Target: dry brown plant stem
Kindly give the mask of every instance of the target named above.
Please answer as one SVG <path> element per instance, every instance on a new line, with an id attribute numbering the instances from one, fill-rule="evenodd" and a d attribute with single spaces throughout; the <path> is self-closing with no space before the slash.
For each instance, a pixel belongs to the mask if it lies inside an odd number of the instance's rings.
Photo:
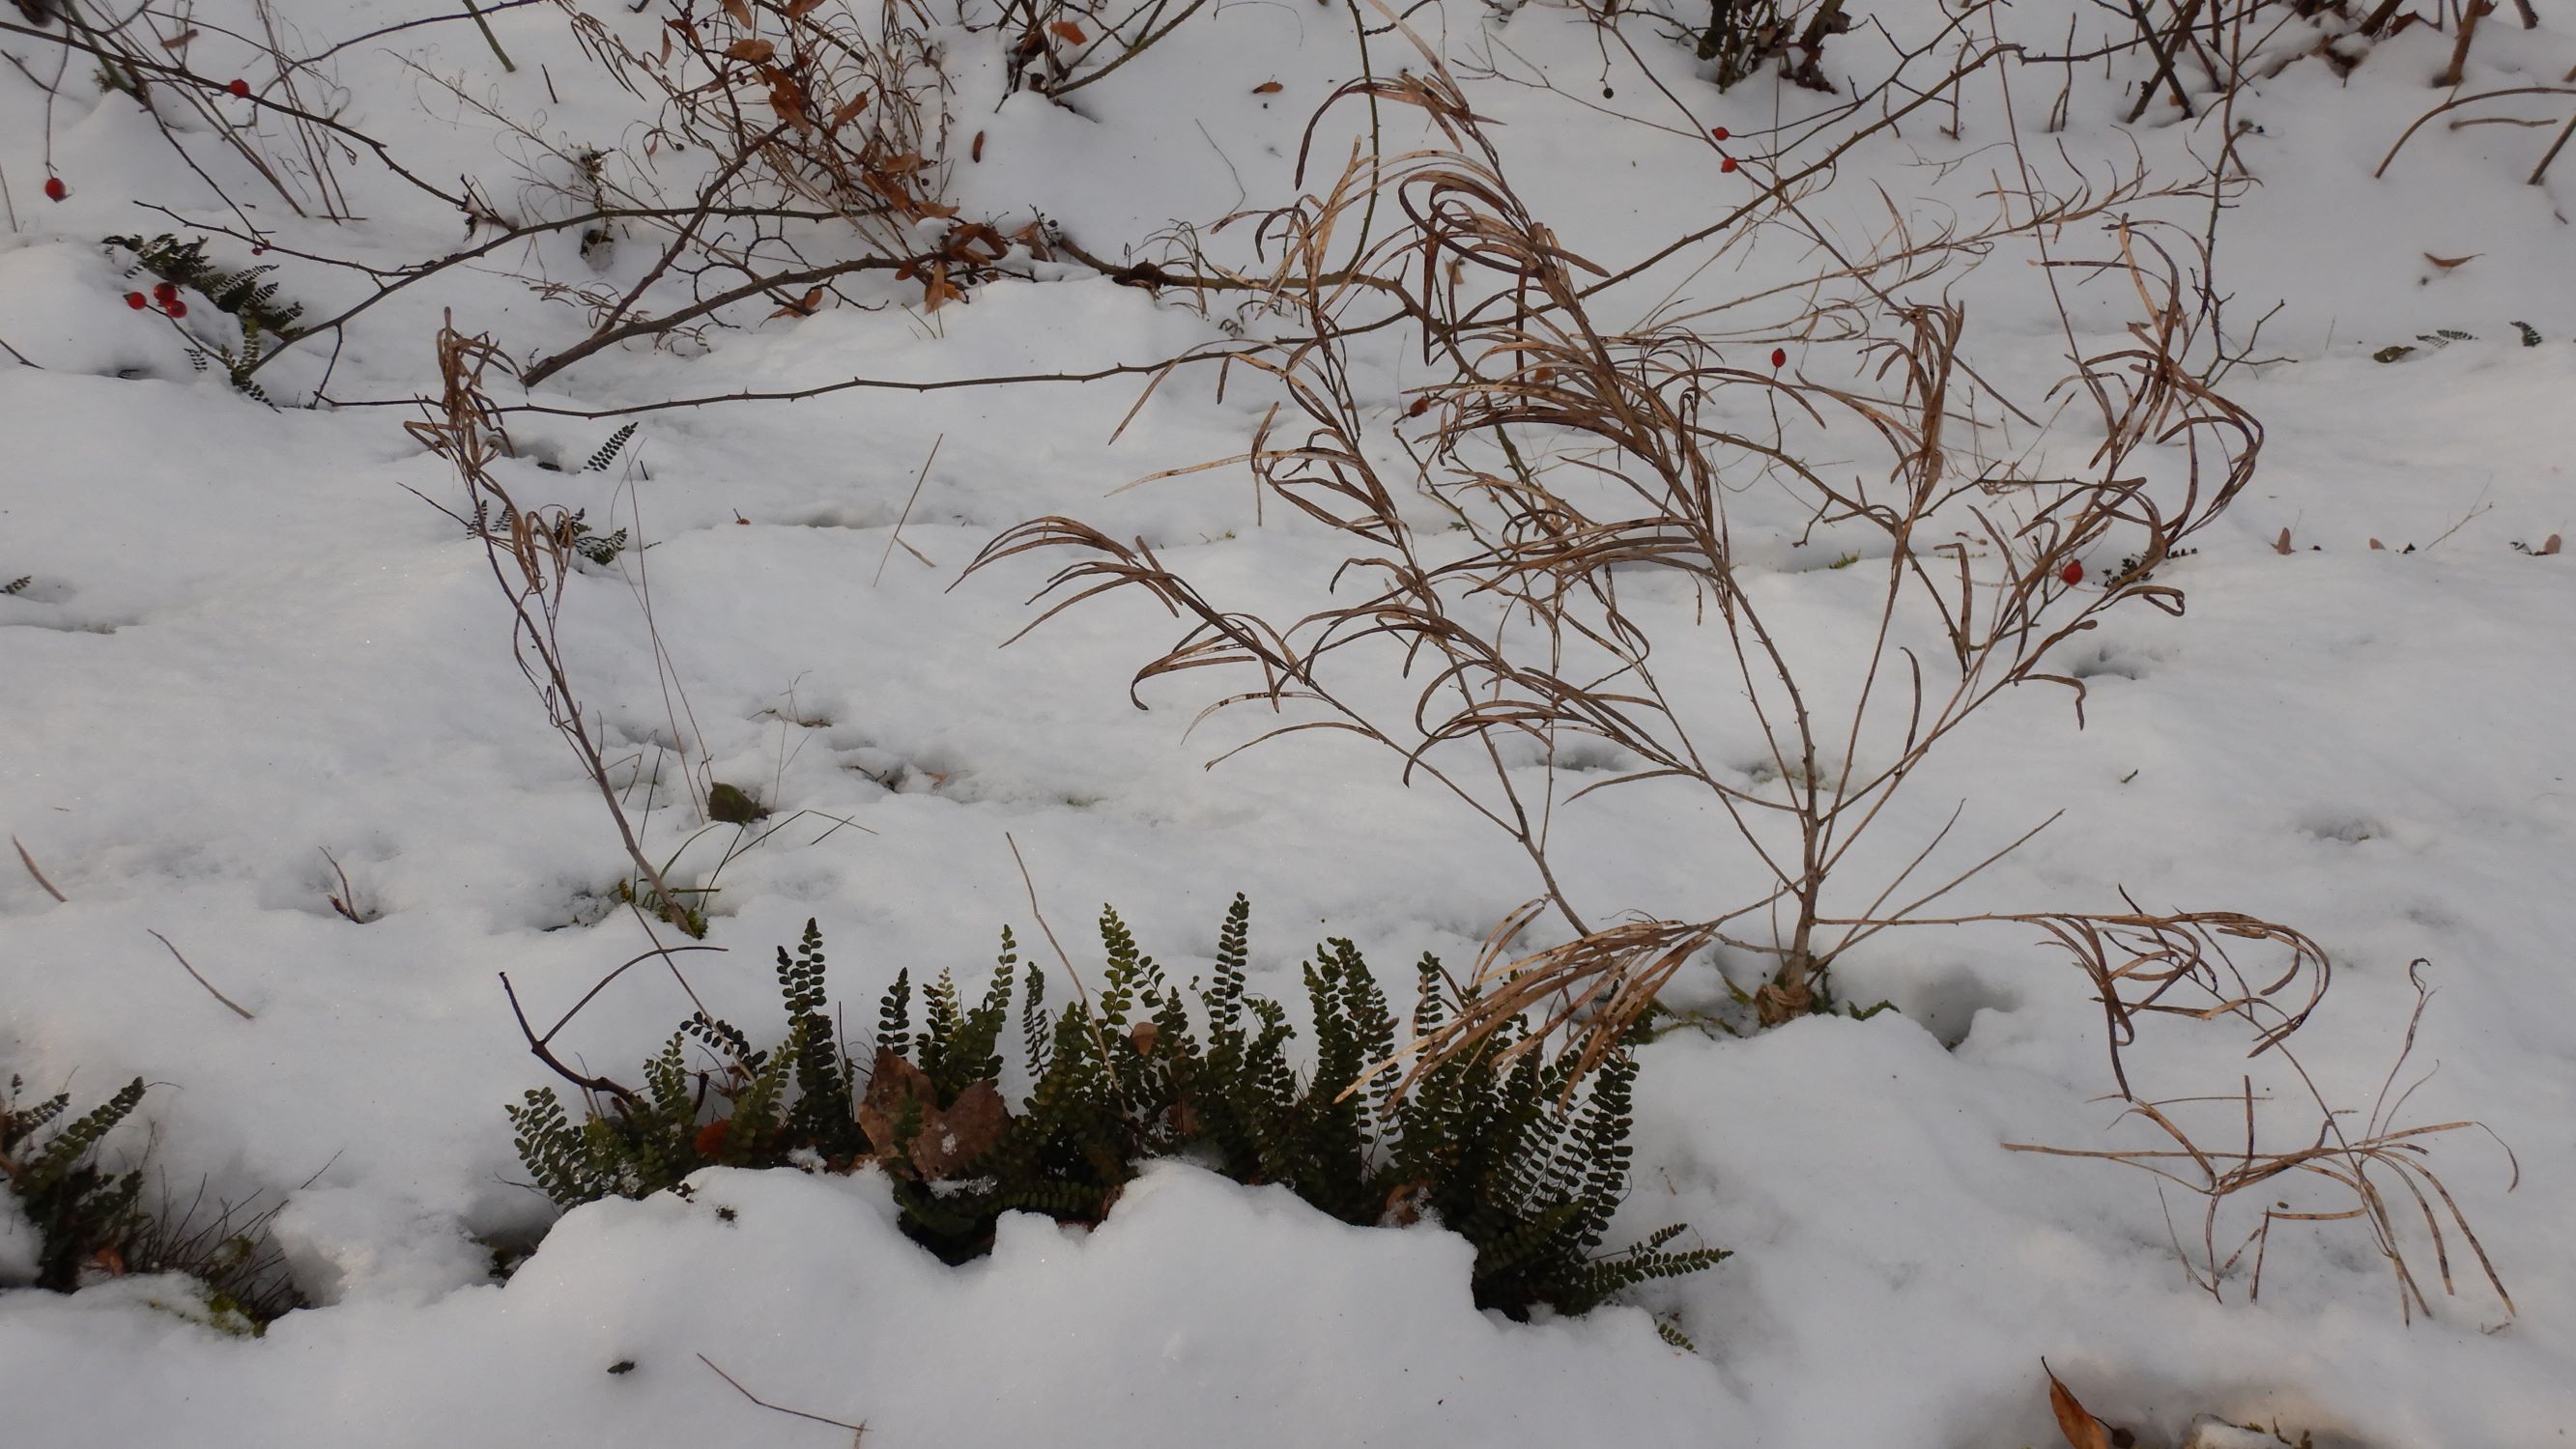
<path id="1" fill-rule="evenodd" d="M 13 835 L 12 844 L 28 873 L 42 889 L 58 903 L 68 903 L 67 897 L 45 876 L 26 847 Z"/>
<path id="2" fill-rule="evenodd" d="M 2448 1238 L 2455 1232 L 2509 1316 L 2517 1311 L 2499 1272 L 2457 1200 L 2426 1160 L 2434 1140 L 2456 1132 L 2488 1129 L 2470 1119 L 2401 1127 L 2396 1118 L 2420 1081 L 2395 1092 L 2431 994 L 2420 976 L 2427 963 L 2418 958 L 2408 971 L 2416 996 L 2399 1050 L 2359 1130 L 2344 1127 L 2349 1112 L 2335 1107 L 2292 1049 L 2278 1052 L 2317 1124 L 2306 1145 L 2285 1149 L 2264 1147 L 2258 1125 L 2258 1103 L 2270 1101 L 2246 1075 L 2231 1096 L 2146 1099 L 2127 1098 L 2120 1119 L 2146 1122 L 2169 1146 L 2143 1149 L 2082 1149 L 2006 1142 L 2006 1150 L 2117 1163 L 2143 1172 L 2204 1200 L 2196 1256 L 2174 1231 L 2176 1251 L 2198 1287 L 2223 1300 L 2225 1281 L 2252 1251 L 2247 1296 L 2258 1300 L 2272 1230 L 2277 1223 L 2362 1222 L 2375 1251 L 2388 1264 L 2404 1318 L 2433 1310 L 2400 1226 L 2410 1202 L 2432 1250 L 2437 1280 L 2446 1296 L 2458 1296 Z M 2276 1046 L 2290 1025 L 2270 1018 L 2271 1004 L 2243 983 L 2201 974 L 2190 981 L 2215 998 L 2195 1014 L 2205 1020 L 2230 1019 L 2258 1030 L 2258 1040 Z M 2212 1129 L 2186 1126 L 2189 1109 L 2224 1106 L 2241 1134 L 2235 1147 L 2208 1145 Z M 2260 1205 L 2253 1225 L 2241 1239 L 2222 1239 L 2222 1221 L 2242 1194 Z M 2293 1200 L 2296 1186 L 2320 1189 L 2341 1206 L 2302 1207 Z M 2512 1174 L 2507 1191 L 2518 1185 L 2518 1167 L 2510 1148 L 2503 1148 Z"/>
<path id="3" fill-rule="evenodd" d="M 553 511 L 522 509 L 490 472 L 490 463 L 507 454 L 507 440 L 483 388 L 485 373 L 496 364 L 506 372 L 511 366 L 488 336 L 467 337 L 454 331 L 451 319 L 436 338 L 441 398 L 422 404 L 431 416 L 405 425 L 424 446 L 448 461 L 465 487 L 472 522 L 494 577 L 512 607 L 514 659 L 602 799 L 627 854 L 657 913 L 668 923 L 695 934 L 688 913 L 638 839 L 610 777 L 610 772 L 568 676 L 558 628 L 564 588 L 572 571 L 571 531 Z"/>
<path id="4" fill-rule="evenodd" d="M 243 1020 L 256 1020 L 254 1014 L 226 996 L 192 965 L 171 941 L 156 929 L 146 931 L 160 942 L 191 977 L 216 1000 Z"/>
<path id="5" fill-rule="evenodd" d="M 2043 263 L 2134 292 L 2142 313 L 2125 346 L 2077 358 L 2080 384 L 2102 413 L 2101 444 L 2077 473 L 2038 474 L 1986 457 L 1975 414 L 1996 400 L 1962 363 L 1965 314 L 1953 303 L 1908 303 L 1839 253 L 1835 275 L 1858 279 L 1865 295 L 1840 307 L 1876 386 L 1844 386 L 1728 365 L 1715 344 L 1672 316 L 1621 328 L 1594 319 L 1601 268 L 1568 249 L 1525 207 L 1464 95 L 1428 51 L 1417 73 L 1339 91 L 1417 110 L 1444 144 L 1390 158 L 1354 155 L 1322 193 L 1257 221 L 1278 259 L 1268 298 L 1297 322 L 1288 337 L 1239 358 L 1284 394 L 1247 453 L 1200 467 L 1248 464 L 1262 491 L 1346 538 L 1352 551 L 1332 581 L 1359 591 L 1284 624 L 1223 607 L 1155 555 L 1068 517 L 1039 518 L 1000 535 L 968 572 L 1039 551 L 1072 556 L 1043 586 L 1037 625 L 1101 592 L 1141 587 L 1187 629 L 1130 684 L 1215 666 L 1252 672 L 1255 686 L 1216 697 L 1200 718 L 1243 704 L 1299 714 L 1226 752 L 1312 729 L 1353 733 L 1401 756 L 1403 775 L 1440 786 L 1517 843 L 1543 890 L 1495 930 L 1479 975 L 1489 992 L 1431 1045 L 1428 1061 L 1547 1001 L 1549 1027 L 1582 1024 L 1584 1063 L 1596 1062 L 1684 962 L 1715 946 L 1774 959 L 1755 1004 L 1765 1025 L 1806 1013 L 1837 954 L 1944 896 L 1994 857 L 1894 909 L 1886 904 L 1940 842 L 1938 835 L 1855 917 L 1830 912 L 1825 890 L 1892 798 L 1938 746 L 2002 691 L 2031 682 L 2085 687 L 2046 665 L 2051 650 L 2125 603 L 2180 612 L 2181 594 L 2150 574 L 2247 484 L 2261 429 L 2187 366 L 2200 316 L 2181 266 L 2139 227 L 2111 222 L 2112 257 Z M 1650 781 L 1695 787 L 1768 874 L 1751 894 L 1704 918 L 1601 921 L 1573 900 L 1550 853 L 1553 813 L 1601 789 Z M 1846 673 L 1773 623 L 1771 603 L 1739 574 L 1729 497 L 1754 477 L 1810 500 L 1809 528 L 1871 534 L 1884 571 L 1871 638 Z M 1622 576 L 1677 575 L 1715 626 L 1707 636 L 1769 759 L 1749 786 L 1707 737 L 1724 725 L 1665 684 L 1655 622 L 1625 601 Z M 1405 411 L 1424 431 L 1386 433 L 1352 383 L 1348 341 L 1391 320 L 1362 309 L 1390 301 L 1442 376 Z M 1884 480 L 1832 478 L 1806 461 L 1829 418 L 1878 441 L 1891 460 Z M 1408 718 L 1373 710 L 1339 682 L 1362 650 L 1418 682 Z M 1345 264 L 1333 244 L 1368 198 L 1383 191 L 1404 223 Z M 1586 736 L 1632 762 L 1606 781 L 1561 788 L 1560 750 Z M 2139 562 L 2088 590 L 2061 575 L 2116 536 Z M 1463 544 L 1421 534 L 1400 501 L 1425 494 L 1447 503 Z M 1565 944 L 1515 958 L 1509 944 L 1547 913 L 1573 934 Z M 2150 487 L 2141 452 L 2179 454 L 2180 476 Z M 2070 209 L 2031 198 L 2027 224 L 2053 230 Z M 1413 473 L 1390 478 L 1379 460 L 1400 449 Z M 1930 655 L 1905 641 L 1926 626 L 1943 647 Z"/>

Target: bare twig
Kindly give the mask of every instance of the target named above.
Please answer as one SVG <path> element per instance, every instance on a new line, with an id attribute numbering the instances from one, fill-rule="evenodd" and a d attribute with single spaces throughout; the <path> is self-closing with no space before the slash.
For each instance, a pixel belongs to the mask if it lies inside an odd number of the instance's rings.
<path id="1" fill-rule="evenodd" d="M 12 842 L 26 870 L 39 886 L 58 903 L 67 903 L 67 897 L 47 879 L 25 846 L 13 835 Z"/>
<path id="2" fill-rule="evenodd" d="M 161 933 L 147 928 L 147 933 L 159 940 L 190 976 L 220 1003 L 244 1020 L 255 1020 L 253 1013 L 245 1009 L 224 995 L 193 967 L 173 943 Z"/>
<path id="3" fill-rule="evenodd" d="M 887 546 L 881 557 L 879 566 L 871 580 L 872 589 L 878 584 L 894 549 L 901 540 L 901 533 L 944 438 L 944 433 L 934 438 L 934 443 L 916 477 L 915 482 L 895 525 Z M 906 548 L 928 567 L 929 561 L 918 550 Z"/>
<path id="4" fill-rule="evenodd" d="M 859 1444 L 863 1439 L 867 1427 L 864 1423 L 854 1424 L 771 1403 L 760 1398 L 701 1353 L 695 1356 L 745 1398 L 751 1402 L 765 1409 L 851 1431 L 853 1445 Z"/>

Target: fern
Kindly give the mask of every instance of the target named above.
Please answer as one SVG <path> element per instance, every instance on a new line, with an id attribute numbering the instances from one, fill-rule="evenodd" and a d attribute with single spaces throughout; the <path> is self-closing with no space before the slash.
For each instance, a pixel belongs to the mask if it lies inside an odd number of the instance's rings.
<path id="1" fill-rule="evenodd" d="M 113 1175 L 96 1164 L 94 1154 L 104 1137 L 136 1110 L 146 1090 L 137 1077 L 102 1104 L 67 1123 L 60 1123 L 70 1104 L 65 1093 L 23 1110 L 16 1105 L 22 1079 L 10 1078 L 8 1103 L 0 1106 L 0 1176 L 38 1233 L 37 1287 L 66 1292 L 79 1286 L 84 1267 L 102 1261 L 122 1265 L 126 1248 L 142 1237 L 147 1227 L 139 1205 L 142 1186 L 140 1169 Z M 51 1136 L 39 1142 L 37 1133 L 51 1127 Z"/>
<path id="2" fill-rule="evenodd" d="M 278 269 L 271 263 L 235 270 L 226 270 L 206 257 L 207 238 L 199 237 L 183 242 L 170 233 L 146 240 L 138 236 L 110 236 L 105 243 L 132 253 L 136 259 L 125 275 L 145 270 L 165 281 L 199 291 L 219 310 L 238 318 L 247 336 L 263 333 L 289 343 L 301 336 L 296 324 L 304 310 L 301 304 L 280 304 L 278 283 L 264 279 Z"/>
<path id="3" fill-rule="evenodd" d="M 1354 943 L 1323 943 L 1302 970 L 1314 1066 L 1302 1077 L 1290 1055 L 1298 1031 L 1284 1005 L 1248 992 L 1249 906 L 1238 896 L 1221 928 L 1213 978 L 1176 991 L 1112 909 L 1099 918 L 1105 965 L 1095 999 L 1048 1012 L 1041 972 L 1021 961 L 1008 931 L 987 989 L 970 1005 L 946 972 L 922 989 L 917 1021 L 910 970 L 900 970 L 878 1005 L 875 1070 L 863 1084 L 830 1025 L 823 937 L 811 921 L 794 952 L 778 951 L 777 981 L 788 1034 L 774 1050 L 755 1054 L 742 1031 L 698 1015 L 644 1069 L 644 1090 L 574 1124 L 550 1089 L 508 1109 L 519 1154 L 537 1188 L 561 1205 L 669 1188 L 703 1165 L 879 1164 L 892 1180 L 904 1230 L 952 1262 L 984 1252 L 1002 1211 L 1041 1211 L 1066 1221 L 1097 1222 L 1146 1159 L 1187 1153 L 1243 1183 L 1279 1183 L 1337 1219 L 1364 1225 L 1436 1220 L 1474 1243 L 1476 1301 L 1520 1316 L 1541 1303 L 1578 1313 L 1631 1285 L 1711 1267 L 1723 1252 L 1667 1249 L 1679 1226 L 1612 1253 L 1600 1252 L 1628 1183 L 1634 1057 L 1617 1051 L 1586 1084 L 1536 1050 L 1518 1021 L 1425 1071 L 1400 1101 L 1386 1076 L 1364 1076 L 1396 1050 L 1396 1016 Z M 1428 955 L 1417 965 L 1413 1029 L 1427 1032 L 1474 1002 Z M 1003 1039 L 1017 993 L 1026 1090 L 1014 1114 L 1002 1101 Z M 693 1074 L 682 1050 L 691 1041 L 715 1064 Z"/>
<path id="4" fill-rule="evenodd" d="M 637 424 L 630 422 L 621 426 L 596 450 L 590 455 L 584 465 L 584 471 L 595 472 L 606 472 L 637 430 Z"/>

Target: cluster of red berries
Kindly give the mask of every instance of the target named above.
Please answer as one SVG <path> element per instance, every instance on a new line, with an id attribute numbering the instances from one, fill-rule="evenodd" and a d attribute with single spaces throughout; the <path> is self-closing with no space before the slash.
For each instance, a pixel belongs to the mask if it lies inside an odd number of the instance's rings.
<path id="1" fill-rule="evenodd" d="M 156 284 L 149 296 L 139 291 L 124 293 L 124 300 L 131 309 L 141 311 L 156 303 L 165 315 L 175 320 L 186 317 L 188 309 L 175 284 L 164 281 Z"/>

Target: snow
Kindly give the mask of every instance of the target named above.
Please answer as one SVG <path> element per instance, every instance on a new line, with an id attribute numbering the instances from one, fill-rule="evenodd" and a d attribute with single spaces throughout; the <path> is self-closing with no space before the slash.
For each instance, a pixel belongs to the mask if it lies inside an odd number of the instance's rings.
<path id="1" fill-rule="evenodd" d="M 719 1171 L 677 1196 L 553 1213 L 522 1181 L 500 1106 L 541 1083 L 494 976 L 549 1022 L 646 941 L 607 896 L 630 870 L 602 808 L 509 657 L 508 616 L 481 550 L 414 492 L 454 505 L 454 477 L 400 428 L 425 390 L 441 312 L 527 359 L 580 341 L 588 319 L 516 278 L 595 279 L 562 237 L 415 285 L 260 375 L 275 411 L 198 372 L 98 239 L 232 224 L 130 100 L 0 72 L 0 342 L 1 536 L 0 715 L 0 820 L 66 899 L 0 857 L 0 1068 L 83 1109 L 135 1074 L 155 1084 L 108 1154 L 231 1201 L 284 1202 L 273 1232 L 312 1307 L 238 1339 L 165 1277 L 0 1293 L 0 1402 L 31 1444 L 842 1443 L 848 1432 L 760 1409 L 697 1358 L 773 1403 L 869 1427 L 868 1444 L 2053 1443 L 2041 1357 L 2101 1416 L 2170 1444 L 2204 1413 L 2366 1445 L 2545 1445 L 2575 1428 L 2575 978 L 2576 789 L 2569 785 L 2576 556 L 2517 552 L 2576 529 L 2576 153 L 2529 187 L 2566 97 L 2489 105 L 2542 126 L 2425 126 L 2373 181 L 2451 45 L 2418 25 L 2342 77 L 2310 55 L 2239 98 L 2253 188 L 2225 215 L 2218 269 L 2236 328 L 2283 302 L 2226 388 L 2267 430 L 2253 487 L 2162 576 L 2189 593 L 2186 616 L 2117 612 L 2063 656 L 2090 689 L 2080 731 L 2061 689 L 2016 690 L 1942 747 L 1851 868 L 1881 881 L 1965 806 L 1937 861 L 1959 870 L 2061 810 L 2055 826 L 1944 901 L 1945 911 L 2233 908 L 2308 930 L 2338 967 L 2299 1051 L 2330 1101 L 2367 1112 L 2408 1032 L 2411 961 L 2429 961 L 2404 1124 L 2485 1123 L 2435 1140 L 2434 1162 L 2514 1296 L 2508 1315 L 2454 1235 L 2445 1297 L 2416 1217 L 2402 1219 L 2436 1312 L 2408 1324 L 2359 1224 L 2276 1226 L 2258 1299 L 2193 1286 L 2199 1203 L 2118 1165 L 2007 1150 L 2155 1145 L 2119 1112 L 2087 983 L 2022 930 L 1889 933 L 1836 966 L 1841 994 L 1898 1010 L 1723 1039 L 1678 1030 L 1643 1053 L 1632 1230 L 1678 1221 L 1733 1258 L 1581 1320 L 1512 1324 L 1471 1308 L 1466 1245 L 1432 1227 L 1363 1230 L 1179 1164 L 1154 1168 L 1089 1235 L 1014 1216 L 989 1259 L 950 1269 L 899 1236 L 882 1181 Z M 931 314 L 898 285 L 857 307 L 596 354 L 521 397 L 506 485 L 652 543 L 569 583 L 566 652 L 615 757 L 688 748 L 794 824 L 724 864 L 696 991 L 757 1036 L 777 1015 L 768 953 L 817 917 L 853 1019 L 901 968 L 979 978 L 1000 927 L 1040 941 L 1014 850 L 1069 947 L 1104 900 L 1183 978 L 1210 959 L 1225 902 L 1252 897 L 1257 989 L 1286 996 L 1315 937 L 1351 936 L 1387 978 L 1427 948 L 1457 966 L 1535 885 L 1513 844 L 1358 742 L 1308 732 L 1203 767 L 1262 723 L 1194 718 L 1213 690 L 1127 679 L 1179 629 L 1138 597 L 1077 608 L 1016 645 L 1044 560 L 958 577 L 998 530 L 1056 512 L 1147 543 L 1229 602 L 1295 616 L 1344 554 L 1234 469 L 1121 485 L 1243 450 L 1274 395 L 1243 373 L 1145 376 L 646 412 L 617 470 L 574 472 L 631 408 L 670 398 L 1149 364 L 1262 322 L 1044 263 Z M 1215 6 L 1068 108 L 1001 91 L 1001 39 L 943 25 L 963 215 L 1051 222 L 1111 258 L 1184 228 L 1226 265 L 1256 261 L 1239 208 L 1284 204 L 1313 107 L 1358 68 L 1339 8 Z M 1463 70 L 1516 183 L 1572 250 L 1620 268 L 1742 196 L 1699 137 L 1724 124 L 1745 156 L 1836 100 L 1756 79 L 1721 95 L 1645 26 L 1622 49 L 1569 8 L 1441 0 L 1410 23 Z M 492 14 L 514 75 L 461 23 L 397 32 L 332 58 L 350 111 L 430 179 L 471 175 L 530 209 L 555 165 L 432 82 L 447 77 L 561 144 L 636 145 L 637 103 L 583 58 L 551 5 Z M 1920 227 L 1991 212 L 2003 99 L 1990 79 L 1845 159 L 1806 221 L 1850 247 L 1885 231 L 1882 186 Z M 1643 790 L 1571 806 L 1557 825 L 1570 889 L 1617 911 L 1680 912 L 1757 865 L 1695 804 Z M 201 129 L 187 138 L 276 234 L 284 294 L 327 316 L 369 289 L 302 251 L 401 265 L 457 246 L 456 217 L 351 160 L 352 225 L 293 218 Z M 2137 60 L 2075 77 L 2070 127 L 2030 153 L 2051 178 L 2200 174 L 2220 122 L 2120 124 Z M 1849 646 L 1875 618 L 1867 569 L 1835 570 L 1785 498 L 1745 496 L 1742 564 L 1813 647 Z M 1954 283 L 1998 382 L 2035 396 L 2069 370 L 2049 295 L 2011 247 Z M 582 1012 L 566 1052 L 612 1075 L 646 1056 L 689 1008 L 669 977 L 638 970 Z M 2155 1022 L 2127 1059 L 2143 1096 L 2230 1093 L 2247 1071 L 2241 1037 Z M 1649 273 L 1604 307 L 1719 301 L 1813 269 L 1809 244 L 1775 232 L 1692 275 Z M 2566 14 L 2488 18 L 2462 90 L 2555 85 L 2576 63 Z M 298 50 L 435 11 L 413 0 L 279 0 Z M 725 853 L 675 789 L 652 812 L 647 848 L 697 880 Z M 202 0 L 195 69 L 252 74 L 248 4 Z M 1362 394 L 1391 417 L 1428 374 L 1418 351 L 1362 346 Z M 1670 1005 L 1716 1012 L 1762 963 L 1723 953 L 1676 978 Z M 2045 0 L 1996 21 L 2036 50 L 2103 11 Z M 1347 102 L 1315 126 L 1308 187 L 1327 183 L 1367 116 Z M 2129 297 L 2103 286 L 2068 293 L 2086 344 L 2118 337 Z M 1889 42 L 1865 26 L 1829 46 L 1838 79 L 1886 64 Z M 1853 381 L 1850 350 L 1796 342 L 1792 367 Z M 1937 23 L 1928 0 L 1863 6 L 1903 37 Z M 2013 82 L 2025 131 L 2057 98 L 2054 73 Z M 33 1248 L 0 1199 L 0 1284 Z M 490 1248 L 544 1235 L 507 1283 L 489 1281 Z M 599 18 L 646 45 L 658 20 L 617 4 Z M 2206 196 L 2134 205 L 2196 230 Z M 48 43 L 10 32 L 0 46 L 51 74 Z M 1687 622 L 1690 601 L 1639 587 L 1640 608 Z M 635 240 L 608 276 L 640 279 L 652 244 Z M 343 920 L 331 853 L 371 922 Z M 153 930 L 252 1020 L 190 982 Z"/>
<path id="2" fill-rule="evenodd" d="M 15 1197 L 0 1201 L 0 1287 L 19 1287 L 33 1282 L 38 1274 L 41 1243 L 37 1230 Z"/>
<path id="3" fill-rule="evenodd" d="M 772 1403 L 869 1426 L 869 1442 L 1039 1443 L 1072 1434 L 1175 1449 L 1242 1435 L 1281 1442 L 1545 1444 L 1596 1432 L 1649 1441 L 1675 1421 L 1728 1416 L 1735 1397 L 1629 1308 L 1525 1329 L 1488 1322 L 1467 1299 L 1468 1248 L 1452 1236 L 1363 1230 L 1327 1220 L 1280 1190 L 1245 1190 L 1196 1169 L 1170 1163 L 1135 1183 L 1113 1220 L 1088 1235 L 1023 1215 L 1008 1219 L 989 1260 L 951 1271 L 899 1235 L 884 1180 L 712 1169 L 691 1179 L 692 1197 L 602 1202 L 572 1212 L 507 1285 L 466 1287 L 426 1304 L 377 1301 L 288 1316 L 253 1344 L 183 1327 L 104 1293 L 13 1300 L 0 1340 L 37 1422 L 63 1426 L 63 1442 L 149 1442 L 169 1425 L 155 1395 L 82 1405 L 86 1366 L 144 1354 L 188 1406 L 189 1436 L 214 1444 L 680 1443 L 724 1439 L 832 1445 L 848 1434 L 776 1416 L 739 1397 L 698 1356 Z"/>

